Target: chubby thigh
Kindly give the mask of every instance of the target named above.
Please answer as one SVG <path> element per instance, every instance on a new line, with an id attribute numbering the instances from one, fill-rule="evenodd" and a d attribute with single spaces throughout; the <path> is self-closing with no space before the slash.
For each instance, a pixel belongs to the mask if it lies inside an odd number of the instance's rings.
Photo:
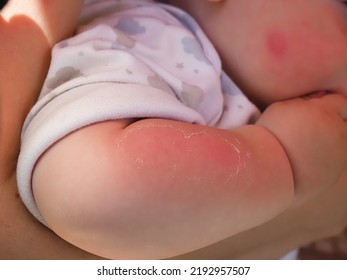
<path id="1" fill-rule="evenodd" d="M 223 239 L 268 220 L 279 213 L 289 205 L 293 196 L 293 185 L 290 167 L 282 148 L 267 130 L 254 126 L 245 126 L 232 132 L 219 130 L 214 128 L 167 120 L 149 119 L 140 121 L 126 120 L 104 122 L 85 127 L 70 134 L 52 146 L 41 158 L 34 169 L 33 180 L 33 190 L 36 203 L 48 226 L 64 239 L 85 250 L 107 258 L 166 258 L 196 250 Z"/>

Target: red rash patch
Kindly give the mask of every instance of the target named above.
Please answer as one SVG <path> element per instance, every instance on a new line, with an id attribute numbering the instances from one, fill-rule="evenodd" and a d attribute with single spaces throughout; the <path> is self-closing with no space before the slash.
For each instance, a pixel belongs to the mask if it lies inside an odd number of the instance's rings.
<path id="1" fill-rule="evenodd" d="M 269 53 L 274 57 L 276 57 L 280 59 L 284 58 L 287 53 L 288 46 L 286 37 L 283 33 L 279 32 L 272 32 L 267 35 L 266 40 L 266 47 Z"/>

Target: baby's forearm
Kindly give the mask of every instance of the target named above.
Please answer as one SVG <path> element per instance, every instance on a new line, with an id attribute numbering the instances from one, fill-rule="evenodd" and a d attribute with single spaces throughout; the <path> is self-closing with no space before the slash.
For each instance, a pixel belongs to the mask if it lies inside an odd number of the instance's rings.
<path id="1" fill-rule="evenodd" d="M 262 127 L 246 126 L 231 132 L 213 128 L 166 120 L 142 120 L 121 129 L 118 122 L 108 122 L 84 128 L 70 135 L 53 146 L 38 163 L 34 172 L 33 183 L 34 195 L 42 214 L 49 226 L 64 238 L 76 245 L 97 254 L 112 258 L 164 258 L 180 254 L 206 246 L 264 222 L 281 212 L 290 204 L 294 194 L 293 176 L 287 157 L 281 146 L 272 134 Z"/>

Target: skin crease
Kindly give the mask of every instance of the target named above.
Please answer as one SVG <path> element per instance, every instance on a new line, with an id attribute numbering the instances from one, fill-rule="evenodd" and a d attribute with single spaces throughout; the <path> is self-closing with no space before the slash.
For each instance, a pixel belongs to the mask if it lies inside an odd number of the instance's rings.
<path id="1" fill-rule="evenodd" d="M 264 49 L 261 50 L 269 56 L 270 57 L 274 56 L 273 57 L 274 62 L 275 61 L 280 59 L 274 57 L 276 57 L 276 56 L 267 49 L 266 38 L 269 38 L 266 36 L 266 32 L 265 32 L 263 33 L 262 34 L 262 40 L 259 42 L 262 42 L 263 45 L 262 45 Z M 287 227 L 283 225 L 293 224 L 291 223 L 283 223 L 285 224 L 279 223 L 276 227 L 270 228 L 272 227 L 266 227 L 266 224 L 265 227 L 265 231 L 264 236 L 270 236 L 267 233 L 277 232 L 278 228 L 283 229 Z M 213 25 L 216 19 L 216 11 L 220 9 L 219 6 L 213 6 L 213 8 L 210 7 L 212 6 L 208 6 L 211 13 L 209 19 L 209 24 Z M 303 222 L 303 224 L 306 224 L 307 221 L 314 223 L 314 222 L 310 217 L 305 221 L 300 220 L 302 216 L 303 215 L 291 216 L 289 215 L 290 217 L 291 218 L 286 220 L 290 222 L 293 219 Z M 117 135 L 112 133 L 116 133 L 115 130 L 111 130 L 113 131 L 110 135 L 110 130 L 108 129 L 104 132 L 106 132 L 104 135 L 105 137 L 103 141 L 106 139 L 108 141 L 111 139 L 115 140 L 115 135 Z M 129 159 L 132 159 L 133 164 L 136 165 L 133 167 L 138 167 L 141 162 L 141 158 L 143 161 L 143 158 L 136 157 L 129 155 Z M 280 34 L 282 35 L 283 29 L 278 30 L 277 26 L 278 24 L 276 26 L 275 32 L 273 27 L 268 29 L 270 35 L 275 33 Z M 280 256 L 281 253 L 285 252 L 285 250 L 291 249 L 294 248 L 290 246 L 294 246 L 295 246 L 301 242 L 304 242 L 301 238 L 300 242 L 295 242 L 295 244 L 294 245 L 292 244 L 284 249 L 284 251 L 281 251 L 277 256 Z M 314 0 L 316 1 L 314 2 L 308 0 L 309 4 L 310 2 L 312 7 L 313 6 L 318 3 L 318 7 L 320 3 L 327 3 L 327 1 L 323 2 L 324 1 L 318 2 L 318 0 Z M 303 1 L 292 1 L 293 5 L 293 6 L 305 4 L 305 2 Z M 248 209 L 249 210 L 248 214 L 250 214 L 251 217 L 255 213 L 259 214 L 258 213 L 262 211 L 252 211 L 255 209 Z M 227 68 L 231 71 L 236 71 L 235 68 L 235 64 L 234 66 L 232 62 Z M 254 3 L 259 6 L 262 3 L 270 3 L 270 1 L 260 1 L 256 2 L 256 0 Z M 21 247 L 21 251 L 25 249 L 22 248 L 27 248 L 27 247 L 29 243 L 24 243 L 26 244 L 17 245 Z M 82 129 L 81 132 L 86 133 L 90 130 L 95 129 L 96 125 L 95 127 L 90 127 L 86 130 Z M 253 242 L 251 241 L 256 239 L 251 237 L 251 238 L 246 239 L 246 244 L 248 244 L 252 243 Z M 277 71 L 282 71 L 280 67 L 279 69 L 279 66 L 275 66 L 277 67 L 273 67 L 274 74 Z M 80 154 L 78 154 L 74 156 L 75 161 L 77 158 L 79 163 L 81 161 L 81 159 L 77 157 L 80 157 Z M 241 4 L 239 7 L 243 7 L 242 6 L 242 1 L 240 2 L 234 1 L 234 5 L 239 4 L 239 5 Z M 195 13 L 199 13 L 202 15 L 203 15 L 202 10 L 196 9 Z M 330 208 L 334 208 L 335 204 L 331 202 L 330 203 L 330 204 L 328 202 L 328 206 L 330 205 Z M 241 72 L 244 74 L 248 71 L 250 71 L 247 67 Z M 289 237 L 292 235 L 294 236 L 295 234 L 289 231 L 290 235 L 287 231 L 286 234 L 288 234 Z M 288 43 L 290 48 L 287 49 L 287 51 L 292 50 L 291 43 L 290 45 L 288 41 L 287 43 Z M 261 234 L 257 234 L 257 231 L 255 231 L 256 238 L 257 237 L 262 236 Z M 223 49 L 222 45 L 219 42 L 218 46 L 219 44 L 218 48 Z M 76 200 L 74 196 L 72 196 L 72 202 L 76 202 Z M 254 81 L 254 85 L 252 82 L 251 86 L 254 87 L 256 86 L 256 81 Z M 198 7 L 202 2 L 203 1 L 199 0 L 195 5 L 197 5 L 197 3 L 199 3 Z M 96 173 L 88 172 L 85 174 L 87 175 L 94 174 Z M 246 211 L 243 213 L 245 217 L 247 215 L 247 209 L 245 209 Z M 139 251 L 139 247 L 135 247 L 132 249 Z M 186 1 L 182 1 L 182 3 L 186 3 L 187 4 L 192 2 Z M 205 17 L 196 17 L 201 20 L 199 21 L 202 22 L 202 19 Z M 68 212 L 66 216 L 67 218 L 71 217 L 69 215 L 70 213 Z M 311 230 L 316 234 L 319 232 L 316 230 Z M 244 75 L 240 75 L 239 79 L 241 83 L 241 77 L 246 78 L 242 76 Z M 255 245 L 259 246 L 260 243 L 261 245 L 261 240 Z M 312 209 L 316 210 L 321 208 L 316 206 L 317 207 Z M 275 235 L 273 239 L 272 237 L 272 241 L 278 236 Z M 249 8 L 253 7 L 248 4 L 247 7 Z M 298 86 L 302 86 L 302 84 L 298 82 Z M 284 95 L 285 91 L 280 91 L 282 95 L 283 93 Z M 226 55 L 226 54 L 224 51 L 223 54 L 224 58 Z M 108 147 L 114 147 L 114 142 L 113 144 Z M 268 173 L 272 176 L 277 174 Z M 39 235 L 40 230 L 37 230 L 37 234 Z M 344 42 L 343 40 L 339 40 L 340 44 L 342 41 L 342 43 Z M 19 43 L 18 46 L 22 46 L 23 44 Z M 319 68 L 315 69 L 312 70 L 322 70 Z M 204 5 L 201 5 L 201 9 L 203 9 Z M 109 157 L 109 153 L 105 153 L 104 155 L 108 155 Z M 229 246 L 233 247 L 233 245 L 229 243 Z M 336 65 L 334 65 L 330 68 L 333 69 L 336 67 L 332 67 Z M 339 103 L 343 104 L 342 99 Z M 297 224 L 299 223 L 294 223 L 295 226 L 299 225 Z M 334 40 L 336 39 L 336 36 L 333 36 Z M 343 72 L 343 71 L 339 74 L 344 75 Z M 317 88 L 320 88 L 321 91 L 323 87 L 318 87 Z M 283 126 L 284 125 L 280 123 L 279 126 Z M 273 138 L 269 137 L 269 139 L 275 140 Z M 131 174 L 133 173 L 128 173 L 130 174 L 129 176 L 131 179 Z M 141 242 L 139 242 L 138 245 L 141 246 Z M 33 252 L 35 251 L 35 248 L 32 248 Z M 335 35 L 341 34 L 337 32 L 337 34 L 332 34 Z M 154 123 L 151 124 L 157 125 L 155 121 Z M 190 132 L 188 131 L 189 133 L 186 135 L 191 135 Z M 330 221 L 333 219 L 327 219 L 326 220 Z M 58 250 L 51 250 L 52 252 L 55 251 L 55 252 Z M 337 46 L 332 46 L 332 48 L 335 48 Z M 340 79 L 340 81 L 344 81 L 344 79 Z M 280 116 L 282 114 L 277 114 L 277 116 Z M 60 178 L 64 178 L 64 176 L 60 176 Z M 270 243 L 266 245 L 270 245 L 274 243 Z M 279 152 L 281 151 L 280 147 L 277 148 L 279 148 Z M 335 216 L 339 216 L 335 213 L 334 218 Z M 248 48 L 252 47 L 253 46 L 248 46 Z M 74 136 L 70 139 L 73 140 Z M 60 145 L 55 146 L 58 148 Z M 60 156 L 62 155 L 58 153 L 59 157 Z M 306 36 L 304 36 L 304 39 L 306 39 Z M 270 67 L 269 65 L 269 69 L 273 69 Z M 264 84 L 265 87 L 265 85 L 269 86 L 270 85 Z M 252 91 L 249 91 L 249 93 L 252 93 Z M 94 152 L 97 152 L 97 150 L 94 150 Z M 281 200 L 277 202 L 281 203 Z M 341 202 L 339 205 L 343 205 Z M 13 218 L 16 215 L 12 215 Z M 121 254 L 124 252 L 118 252 Z M 245 91 L 245 87 L 243 84 L 244 89 Z M 243 20 L 241 16 L 240 18 L 242 20 Z M 304 115 L 304 117 L 308 117 L 305 115 Z M 175 131 L 177 132 L 178 130 L 176 129 Z M 309 138 L 307 139 L 313 139 L 311 138 L 313 137 Z M 340 87 L 343 88 L 343 85 Z M 273 143 L 276 145 L 276 142 Z M 77 145 L 78 148 L 80 146 L 78 145 Z M 109 152 L 107 149 L 106 152 Z M 271 156 L 274 156 L 272 153 Z M 279 162 L 278 165 L 281 165 Z M 73 221 L 76 222 L 76 219 Z M 246 11 L 245 9 L 242 11 Z M 275 14 L 277 13 L 273 13 L 271 14 Z M 311 19 L 315 19 L 314 17 Z M 79 134 L 77 132 L 77 134 L 75 136 Z M 56 158 L 58 157 L 54 157 L 52 158 Z M 234 169 L 234 173 L 235 175 L 235 171 Z M 338 196 L 336 197 L 340 197 L 342 196 Z M 27 229 L 26 227 L 26 231 L 28 231 Z M 54 249 L 58 249 L 60 248 L 56 248 Z M 81 146 L 83 146 L 84 145 L 79 145 Z M 54 242 L 50 243 L 53 244 Z M 194 2 L 194 0 L 191 1 Z M 63 5 L 64 6 L 68 4 Z M 227 17 L 230 18 L 230 16 Z M 218 30 L 218 29 L 219 28 L 215 29 Z M 308 34 L 310 34 L 309 31 Z M 335 60 L 334 64 L 336 62 Z M 342 66 L 341 70 L 343 68 Z M 341 111 L 343 111 L 342 108 Z M 329 111 L 330 110 L 326 111 L 329 112 Z M 178 128 L 181 129 L 181 127 Z M 343 136 L 342 139 L 344 139 Z M 64 141 L 61 142 L 64 143 Z M 136 144 L 136 142 L 133 143 Z M 255 156 L 254 153 L 253 156 Z M 76 166 L 78 166 L 77 163 Z M 13 184 L 12 188 L 14 186 Z M 287 191 L 289 191 L 288 188 Z M 77 196 L 76 196 L 77 198 L 79 197 Z M 285 201 L 287 200 L 285 199 L 284 199 Z M 341 212 L 343 212 L 342 209 Z M 249 213 L 250 211 L 252 213 Z M 317 219 L 314 220 L 317 221 Z M 230 221 L 227 222 L 230 223 Z M 35 240 L 35 238 L 32 239 Z M 85 239 L 88 240 L 88 238 Z M 245 248 L 244 246 L 243 250 Z M 29 250 L 25 250 L 26 251 L 28 251 Z M 231 2 L 230 0 L 229 3 Z M 235 8 L 237 7 L 236 5 Z M 260 7 L 255 7 L 258 8 Z M 248 17 L 247 20 L 249 19 Z M 342 59 L 343 61 L 343 56 Z M 291 61 L 287 62 L 288 63 Z M 252 79 L 254 78 L 253 76 Z M 314 102 L 317 103 L 319 102 Z M 343 107 L 342 104 L 341 106 Z M 70 137 L 66 138 L 67 139 Z M 321 173 L 316 173 L 319 174 Z M 41 233 L 43 232 L 42 230 Z M 187 242 L 189 243 L 188 240 Z M 245 2 L 244 0 L 243 2 Z M 217 5 L 219 5 L 218 3 Z M 225 5 L 224 3 L 223 5 Z M 243 8 L 245 8 L 244 6 Z M 287 36 L 286 38 L 288 38 Z M 220 39 L 222 39 L 221 37 Z M 255 47 L 254 45 L 253 47 Z M 255 61 L 257 61 L 256 59 Z M 333 64 L 332 62 L 331 64 Z M 256 70 L 255 68 L 254 70 Z M 296 91 L 295 93 L 297 93 Z M 304 119 L 306 118 L 302 118 Z M 152 119 L 151 121 L 153 121 Z M 292 131 L 294 131 L 293 129 Z M 116 139 L 118 139 L 117 137 Z M 234 143 L 233 141 L 232 143 Z M 298 143 L 300 143 L 299 141 Z M 75 148 L 76 149 L 76 145 Z M 124 145 L 123 147 L 125 147 Z M 73 153 L 72 155 L 74 155 Z M 145 162 L 144 160 L 143 162 Z M 96 165 L 95 167 L 97 167 Z M 88 171 L 90 170 L 86 170 Z M 285 171 L 284 173 L 286 173 Z M 265 191 L 264 193 L 266 193 Z M 4 205 L 3 203 L 2 205 Z M 74 206 L 76 206 L 75 204 Z M 300 212 L 299 214 L 301 214 Z M 284 221 L 286 221 L 285 219 Z M 313 226 L 312 228 L 314 228 Z M 325 234 L 327 234 L 326 232 Z M 5 238 L 4 240 L 6 240 Z M 278 245 L 277 247 L 279 247 Z M 64 255 L 63 253 L 62 255 Z M 199 258 L 198 256 L 197 258 Z M 341 20 L 341 17 L 340 18 Z M 277 33 L 278 32 L 280 33 Z M 327 32 L 326 33 L 327 35 Z M 242 48 L 241 49 L 242 51 Z M 118 148 L 118 145 L 117 146 Z M 288 177 L 288 174 L 287 175 Z M 92 223 L 91 224 L 92 226 Z M 90 239 L 89 240 L 90 242 Z M 218 246 L 217 247 L 218 249 Z"/>

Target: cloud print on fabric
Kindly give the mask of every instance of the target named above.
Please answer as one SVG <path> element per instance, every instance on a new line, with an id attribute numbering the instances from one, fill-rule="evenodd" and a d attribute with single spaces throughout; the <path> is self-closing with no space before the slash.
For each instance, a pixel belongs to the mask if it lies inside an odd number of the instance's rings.
<path id="1" fill-rule="evenodd" d="M 53 89 L 75 78 L 80 77 L 85 75 L 79 70 L 72 67 L 68 66 L 60 69 L 55 73 L 55 76 L 47 79 L 47 83 L 46 84 L 47 88 L 52 89 Z"/>
<path id="2" fill-rule="evenodd" d="M 121 18 L 118 23 L 115 27 L 120 31 L 121 31 L 130 35 L 135 35 L 142 34 L 146 32 L 146 28 L 142 26 L 141 26 L 139 22 L 131 18 Z"/>
<path id="3" fill-rule="evenodd" d="M 209 65 L 210 65 L 210 63 L 206 57 L 201 46 L 198 41 L 194 38 L 188 37 L 184 37 L 182 40 L 183 48 L 186 53 L 189 54 L 193 55 L 197 60 L 205 63 Z"/>

